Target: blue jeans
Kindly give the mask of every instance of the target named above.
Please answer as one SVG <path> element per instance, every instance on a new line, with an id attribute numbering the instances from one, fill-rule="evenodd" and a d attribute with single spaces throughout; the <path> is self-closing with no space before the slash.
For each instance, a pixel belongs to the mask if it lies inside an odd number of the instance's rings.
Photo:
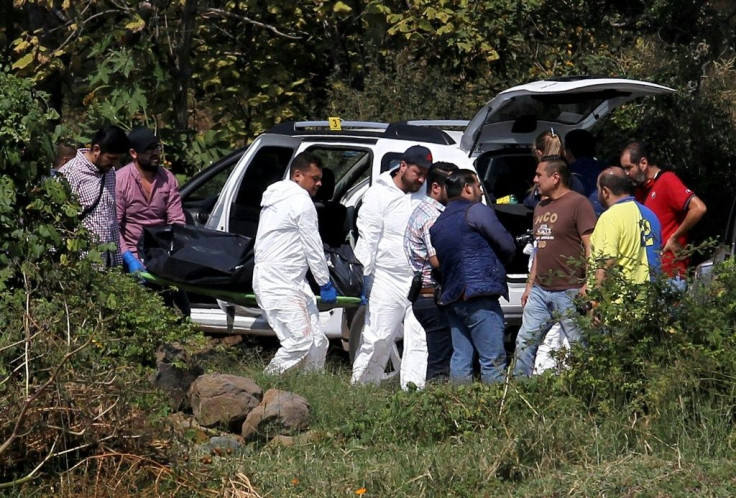
<path id="1" fill-rule="evenodd" d="M 485 383 L 502 382 L 505 377 L 505 367 L 506 355 L 503 342 L 504 326 L 504 319 L 502 310 L 497 297 L 490 297 L 482 296 L 465 301 L 460 300 L 448 305 L 446 309 L 452 337 L 453 352 L 450 364 L 450 379 L 455 382 L 470 382 L 472 378 L 474 353 L 478 352 L 481 374 L 481 381 Z"/>
<path id="2" fill-rule="evenodd" d="M 516 341 L 514 375 L 518 377 L 524 376 L 529 377 L 532 373 L 538 347 L 549 329 L 557 322 L 561 323 L 562 330 L 571 344 L 581 339 L 581 332 L 573 320 L 569 317 L 576 312 L 574 298 L 579 294 L 579 289 L 572 289 L 557 291 L 548 291 L 534 284 L 523 311 L 522 322 Z"/>
<path id="3" fill-rule="evenodd" d="M 688 283 L 687 279 L 684 279 L 678 275 L 678 276 L 668 279 L 668 283 L 673 291 L 681 294 L 685 293 L 688 287 Z"/>

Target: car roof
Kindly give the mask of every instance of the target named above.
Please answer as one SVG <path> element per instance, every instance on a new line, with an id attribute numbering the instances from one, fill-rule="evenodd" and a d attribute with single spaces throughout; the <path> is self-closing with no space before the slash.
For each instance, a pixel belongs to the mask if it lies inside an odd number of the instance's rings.
<path id="1" fill-rule="evenodd" d="M 390 139 L 444 145 L 457 145 L 458 132 L 449 129 L 463 127 L 469 123 L 464 120 L 413 120 L 388 123 L 365 121 L 339 121 L 339 127 L 329 121 L 291 121 L 278 124 L 270 129 L 265 133 L 301 137 L 334 139 L 340 137 L 345 137 L 345 141 L 361 138 L 374 139 Z M 446 126 L 448 130 L 441 129 Z"/>
<path id="2" fill-rule="evenodd" d="M 583 77 L 542 80 L 513 87 L 499 93 L 482 108 L 469 123 L 460 141 L 460 148 L 471 155 L 503 146 L 531 144 L 536 136 L 543 130 L 553 128 L 562 136 L 573 129 L 589 129 L 603 117 L 621 105 L 641 96 L 658 95 L 675 93 L 674 89 L 648 82 L 618 78 L 591 78 Z"/>

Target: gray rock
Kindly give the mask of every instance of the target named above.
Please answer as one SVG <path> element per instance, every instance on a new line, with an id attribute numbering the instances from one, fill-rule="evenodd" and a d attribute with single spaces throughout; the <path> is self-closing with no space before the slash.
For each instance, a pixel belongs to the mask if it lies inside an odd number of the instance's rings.
<path id="1" fill-rule="evenodd" d="M 210 438 L 209 441 L 198 446 L 196 450 L 197 454 L 208 454 L 222 456 L 229 455 L 243 447 L 244 443 L 241 437 L 233 435 L 235 436 L 218 436 Z"/>
<path id="2" fill-rule="evenodd" d="M 275 389 L 271 389 L 266 392 L 260 405 L 248 414 L 242 427 L 242 435 L 246 440 L 255 439 L 268 440 L 278 435 L 293 435 L 308 428 L 309 422 L 309 405 L 306 399 L 294 393 Z"/>
<path id="3" fill-rule="evenodd" d="M 226 374 L 207 374 L 199 377 L 192 383 L 189 389 L 189 399 L 194 416 L 200 424 L 206 427 L 221 425 L 236 430 L 251 411 L 258 405 L 262 395 L 262 390 L 252 379 Z"/>

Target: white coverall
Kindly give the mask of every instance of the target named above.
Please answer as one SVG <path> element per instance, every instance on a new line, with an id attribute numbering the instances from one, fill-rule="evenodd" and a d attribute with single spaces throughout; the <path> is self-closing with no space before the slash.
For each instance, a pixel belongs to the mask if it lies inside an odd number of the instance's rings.
<path id="1" fill-rule="evenodd" d="M 410 381 L 421 388 L 425 382 L 427 362 L 426 339 L 424 330 L 414 316 L 407 297 L 413 274 L 404 252 L 403 239 L 410 215 L 426 195 L 426 188 L 421 188 L 417 193 L 407 194 L 396 186 L 389 172 L 384 172 L 364 195 L 357 222 L 359 237 L 354 253 L 364 267 L 364 275 L 374 277 L 360 345 L 353 366 L 352 383 L 378 383 L 383 379 L 392 346 L 404 323 L 404 348 L 400 376 L 402 388 L 406 389 Z"/>
<path id="2" fill-rule="evenodd" d="M 319 235 L 316 209 L 307 191 L 292 180 L 283 180 L 268 187 L 263 196 L 261 213 L 255 244 L 255 262 L 253 285 L 258 305 L 264 312 L 265 317 L 279 339 L 281 346 L 265 370 L 268 374 L 278 374 L 295 367 L 301 367 L 306 370 L 323 369 L 328 345 L 315 301 L 315 297 L 305 277 L 309 268 L 320 287 L 329 281 L 328 268 L 321 239 Z"/>

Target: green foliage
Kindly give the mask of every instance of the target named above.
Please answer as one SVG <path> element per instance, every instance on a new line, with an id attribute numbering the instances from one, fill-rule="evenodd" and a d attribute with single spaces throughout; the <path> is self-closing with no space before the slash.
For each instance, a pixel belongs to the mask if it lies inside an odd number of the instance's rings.
<path id="1" fill-rule="evenodd" d="M 589 318 L 581 321 L 587 330 L 587 345 L 566 358 L 569 368 L 560 376 L 570 393 L 587 403 L 593 411 L 626 410 L 638 416 L 656 418 L 671 412 L 669 404 L 680 403 L 683 399 L 696 400 L 704 407 L 715 401 L 727 408 L 733 401 L 733 372 L 736 367 L 736 356 L 733 352 L 736 344 L 736 310 L 732 285 L 736 282 L 736 265 L 730 260 L 715 269 L 716 278 L 696 293 L 681 294 L 673 291 L 665 280 L 640 287 L 623 285 L 613 279 L 601 288 L 590 292 L 591 299 L 601 302 L 595 312 L 601 325 Z"/>
<path id="2" fill-rule="evenodd" d="M 75 226 L 76 209 L 63 185 L 50 179 L 46 176 L 52 157 L 51 135 L 48 123 L 57 117 L 56 112 L 47 108 L 45 102 L 46 94 L 36 91 L 32 82 L 15 76 L 4 69 L 0 71 L 0 112 L 4 117 L 0 129 L 0 268 L 0 291 L 22 284 L 22 265 L 28 262 L 46 270 L 53 262 L 64 261 L 68 255 L 61 240 L 71 235 Z"/>
<path id="3" fill-rule="evenodd" d="M 131 277 L 114 270 L 100 270 L 100 248 L 91 245 L 86 232 L 78 226 L 79 205 L 72 200 L 66 184 L 47 177 L 51 149 L 49 141 L 61 131 L 50 129 L 56 114 L 44 106 L 45 93 L 35 91 L 32 82 L 0 70 L 0 95 L 5 119 L 0 129 L 0 318 L 0 484 L 35 473 L 43 465 L 59 470 L 96 451 L 103 451 L 103 442 L 122 451 L 145 448 L 147 438 L 135 433 L 148 422 L 140 407 L 150 407 L 152 395 L 143 383 L 148 373 L 141 366 L 152 364 L 154 351 L 163 342 L 188 339 L 193 333 L 189 325 L 180 321 L 156 296 Z"/>
<path id="4" fill-rule="evenodd" d="M 472 92 L 469 84 L 456 84 L 439 69 L 434 67 L 428 67 L 423 63 L 406 59 L 406 54 L 397 54 L 395 62 L 389 58 L 383 65 L 376 64 L 366 73 L 362 90 L 357 90 L 339 79 L 331 79 L 330 92 L 330 107 L 322 115 L 349 116 L 354 119 L 390 122 L 412 119 L 470 119 L 481 104 L 493 96 L 481 87 Z"/>

